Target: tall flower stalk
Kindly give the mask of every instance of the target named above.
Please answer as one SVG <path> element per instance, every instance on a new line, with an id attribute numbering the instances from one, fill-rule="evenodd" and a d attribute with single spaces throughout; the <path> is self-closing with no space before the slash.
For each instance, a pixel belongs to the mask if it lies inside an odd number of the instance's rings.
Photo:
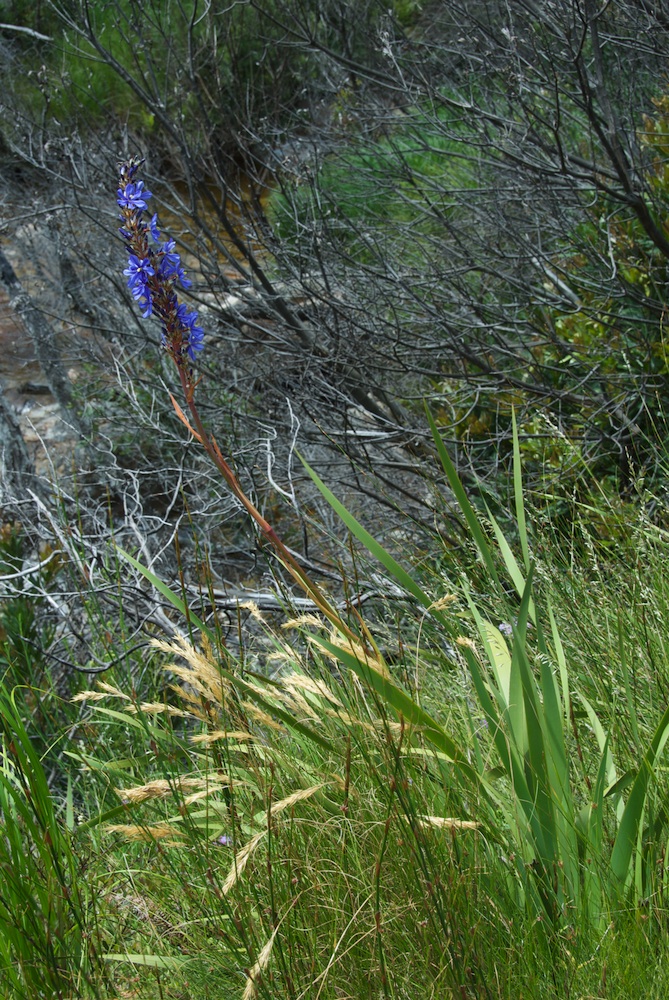
<path id="1" fill-rule="evenodd" d="M 350 628 L 319 587 L 300 566 L 265 517 L 261 514 L 242 488 L 213 436 L 208 434 L 201 419 L 195 398 L 197 382 L 192 366 L 204 346 L 204 332 L 198 321 L 198 315 L 179 299 L 177 287 L 186 290 L 191 286 L 172 238 L 162 242 L 156 213 L 147 221 L 148 201 L 152 196 L 137 175 L 143 160 L 131 159 L 119 164 L 119 184 L 117 199 L 122 224 L 119 231 L 128 252 L 128 265 L 124 271 L 128 285 L 145 318 L 155 316 L 161 324 L 161 343 L 176 366 L 192 424 L 175 399 L 171 396 L 176 412 L 196 440 L 200 442 L 236 498 L 256 523 L 262 534 L 273 547 L 283 565 L 302 589 L 342 635 L 359 647 L 360 635 Z M 361 619 L 360 624 L 366 641 L 374 651 L 373 658 L 380 663 L 378 649 Z"/>

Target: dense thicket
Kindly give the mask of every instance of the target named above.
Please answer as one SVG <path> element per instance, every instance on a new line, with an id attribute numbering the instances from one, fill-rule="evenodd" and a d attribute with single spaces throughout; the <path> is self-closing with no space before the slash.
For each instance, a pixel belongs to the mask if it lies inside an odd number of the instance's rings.
<path id="1" fill-rule="evenodd" d="M 197 298 L 206 303 L 211 334 L 221 336 L 204 364 L 212 394 L 264 413 L 275 428 L 284 422 L 287 397 L 294 413 L 320 422 L 360 461 L 366 432 L 376 434 L 374 459 L 380 474 L 398 460 L 387 442 L 407 444 L 422 435 L 421 399 L 429 399 L 480 470 L 494 464 L 509 425 L 510 406 L 519 406 L 529 454 L 556 467 L 571 453 L 627 488 L 642 471 L 656 471 L 667 395 L 663 327 L 666 257 L 667 24 L 661 5 L 635 2 L 489 2 L 379 5 L 337 2 L 243 3 L 226 8 L 194 3 L 72 2 L 42 4 L 29 15 L 17 4 L 7 13 L 36 31 L 53 32 L 50 42 L 6 29 L 5 46 L 14 68 L 7 82 L 15 115 L 4 126 L 12 153 L 58 182 L 58 196 L 71 204 L 56 216 L 61 230 L 73 226 L 73 212 L 92 210 L 92 179 L 111 188 L 115 156 L 134 149 L 147 155 L 147 176 L 198 262 Z M 90 263 L 109 273 L 113 266 L 99 250 L 72 260 L 82 282 L 91 281 Z"/>
<path id="2" fill-rule="evenodd" d="M 662 5 L 633 2 L 468 2 L 355 4 L 334 0 L 217 4 L 122 0 L 55 0 L 35 6 L 5 5 L 2 179 L 7 221 L 7 289 L 17 304 L 52 392 L 81 440 L 76 479 L 61 465 L 61 490 L 83 516 L 79 544 L 95 556 L 112 519 L 122 543 L 140 544 L 174 574 L 174 536 L 189 586 L 195 587 L 200 558 L 214 562 L 219 580 L 257 578 L 262 572 L 238 511 L 197 450 L 188 446 L 165 389 L 176 376 L 160 349 L 158 324 L 142 319 L 125 281 L 114 194 L 118 158 L 140 154 L 162 228 L 175 239 L 195 282 L 186 295 L 206 329 L 206 348 L 198 362 L 201 411 L 264 510 L 282 521 L 290 544 L 308 554 L 313 509 L 329 517 L 320 500 L 297 479 L 292 456 L 296 444 L 361 514 L 374 519 L 381 509 L 386 538 L 430 549 L 434 529 L 455 544 L 460 530 L 431 493 L 434 469 L 422 405 L 428 401 L 461 467 L 487 479 L 493 505 L 508 468 L 511 413 L 516 411 L 526 472 L 540 488 L 549 512 L 562 517 L 574 499 L 588 501 L 584 471 L 609 495 L 629 498 L 643 482 L 664 488 L 667 367 L 664 326 L 667 252 L 669 98 L 665 74 L 669 35 Z M 12 480 L 26 477 L 25 457 L 12 422 L 5 421 Z M 53 541 L 53 526 L 42 513 L 39 532 Z M 76 618 L 76 590 L 64 603 Z"/>

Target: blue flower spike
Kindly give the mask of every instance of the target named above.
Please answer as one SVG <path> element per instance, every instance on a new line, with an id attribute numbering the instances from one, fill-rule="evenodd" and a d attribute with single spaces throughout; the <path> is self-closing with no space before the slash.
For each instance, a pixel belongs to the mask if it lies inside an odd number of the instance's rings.
<path id="1" fill-rule="evenodd" d="M 204 330 L 197 322 L 199 316 L 178 299 L 174 286 L 178 282 L 183 289 L 188 289 L 192 284 L 183 267 L 173 238 L 162 243 L 157 213 L 147 222 L 143 216 L 152 193 L 144 188 L 144 181 L 134 179 L 143 161 L 133 159 L 120 164 L 119 170 L 120 180 L 117 197 L 122 225 L 118 230 L 128 249 L 128 265 L 123 272 L 127 279 L 127 286 L 138 303 L 144 317 L 155 315 L 161 323 L 161 342 L 181 370 L 185 373 L 189 386 L 194 387 L 189 362 L 194 361 L 204 347 Z"/>

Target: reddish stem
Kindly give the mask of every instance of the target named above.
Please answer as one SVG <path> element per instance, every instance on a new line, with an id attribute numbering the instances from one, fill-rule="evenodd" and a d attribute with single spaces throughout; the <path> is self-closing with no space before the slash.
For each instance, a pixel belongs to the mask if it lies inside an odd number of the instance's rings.
<path id="1" fill-rule="evenodd" d="M 217 444 L 206 432 L 194 399 L 194 387 L 184 365 L 177 364 L 184 395 L 187 402 L 196 432 L 203 446 L 233 493 L 259 527 L 261 532 L 276 551 L 281 561 L 305 593 L 311 598 L 322 613 L 348 638 L 357 644 L 361 642 L 361 637 L 350 628 L 338 612 L 330 603 L 318 585 L 309 577 L 289 551 L 272 526 L 258 510 L 243 490 L 230 466 L 223 456 Z M 371 641 L 371 637 L 365 628 L 366 637 Z"/>

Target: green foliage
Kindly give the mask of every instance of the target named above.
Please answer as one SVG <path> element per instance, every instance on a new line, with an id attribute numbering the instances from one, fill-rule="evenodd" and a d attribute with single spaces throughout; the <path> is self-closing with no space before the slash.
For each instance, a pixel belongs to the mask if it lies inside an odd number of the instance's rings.
<path id="1" fill-rule="evenodd" d="M 596 384 L 598 391 L 566 405 L 562 414 L 572 412 L 570 436 L 555 435 L 546 419 L 531 413 L 521 429 L 528 435 L 526 458 L 536 458 L 543 477 L 555 472 L 567 490 L 577 488 L 584 467 L 601 481 L 610 476 L 622 492 L 629 491 L 637 477 L 664 477 L 665 414 L 667 409 L 665 339 L 666 283 L 667 258 L 639 219 L 639 213 L 600 194 L 565 243 L 564 253 L 555 255 L 546 287 L 556 292 L 568 290 L 569 304 L 534 317 L 546 339 L 533 350 L 533 360 L 550 368 L 553 389 L 567 393 L 573 385 Z M 650 216 L 661 232 L 669 209 L 669 181 L 666 140 L 669 118 L 669 106 L 665 95 L 655 99 L 655 113 L 644 116 L 637 138 L 645 161 Z M 565 457 L 571 462 L 571 475 L 565 481 Z"/>
<path id="2" fill-rule="evenodd" d="M 46 602 L 45 594 L 56 585 L 63 564 L 57 551 L 46 548 L 39 557 L 30 551 L 24 530 L 19 523 L 5 523 L 0 528 L 0 575 L 7 575 L 15 580 L 13 594 L 0 600 L 0 677 L 5 691 L 13 691 L 16 705 L 22 707 L 23 717 L 36 747 L 45 753 L 50 753 L 53 743 L 59 739 L 64 718 L 50 662 L 45 653 L 53 637 L 53 626 L 46 623 L 41 613 Z M 25 572 L 26 564 L 32 566 L 32 572 Z"/>
<path id="3" fill-rule="evenodd" d="M 513 642 L 511 651 L 497 629 L 481 614 L 465 583 L 465 595 L 484 657 L 466 637 L 461 645 L 491 741 L 489 745 L 472 731 L 478 746 L 479 773 L 472 774 L 464 748 L 457 747 L 446 731 L 433 720 L 416 718 L 417 706 L 402 704 L 396 695 L 371 681 L 382 698 L 399 716 L 420 724 L 425 739 L 450 759 L 468 788 L 475 778 L 478 794 L 505 817 L 506 830 L 491 817 L 483 821 L 494 841 L 507 841 L 505 851 L 515 858 L 519 889 L 525 904 L 557 926 L 596 923 L 602 930 L 619 903 L 631 893 L 635 904 L 664 890 L 643 843 L 643 819 L 648 811 L 656 816 L 662 794 L 654 789 L 653 806 L 648 798 L 651 785 L 659 778 L 659 764 L 669 733 L 669 710 L 663 713 L 648 744 L 641 743 L 636 729 L 640 760 L 620 781 L 612 756 L 610 739 L 586 698 L 573 687 L 561 637 L 550 604 L 542 611 L 535 588 L 522 500 L 518 441 L 515 437 L 515 494 L 524 566 L 522 570 L 495 519 L 488 514 L 498 548 L 497 560 L 433 424 L 441 461 L 488 573 L 488 586 L 497 591 L 501 603 L 506 595 L 495 565 L 500 558 L 519 603 L 514 611 Z M 572 736 L 572 703 L 579 699 L 598 738 L 600 754 L 580 773 L 567 749 Z M 364 530 L 337 505 L 350 530 L 378 557 L 404 587 L 404 571 L 381 553 Z M 328 647 L 348 668 L 354 669 L 351 656 Z M 497 767 L 504 779 L 501 789 L 490 777 Z M 628 689 L 628 717 L 635 720 L 634 707 Z M 620 794 L 628 786 L 632 786 L 626 804 Z M 661 826 L 655 831 L 662 839 L 668 832 Z M 333 498 L 313 477 L 331 503 Z M 537 634 L 534 640 L 529 639 L 528 626 Z"/>
<path id="4" fill-rule="evenodd" d="M 101 576 L 122 595 L 125 574 L 137 571 L 183 638 L 157 639 L 150 654 L 129 642 L 121 596 L 116 610 L 58 558 L 40 568 L 41 595 L 18 584 L 0 609 L 0 655 L 3 670 L 0 871 L 0 987 L 8 996 L 273 997 L 665 997 L 669 984 L 666 938 L 669 824 L 665 759 L 669 728 L 667 536 L 656 513 L 663 496 L 643 491 L 636 474 L 655 461 L 665 413 L 664 259 L 634 214 L 600 195 L 548 261 L 545 290 L 552 307 L 522 301 L 503 332 L 530 329 L 538 338 L 509 364 L 517 384 L 494 399 L 451 398 L 459 372 L 435 371 L 431 389 L 444 405 L 441 424 L 455 411 L 457 445 L 494 440 L 495 462 L 512 469 L 510 514 L 500 483 L 467 490 L 433 421 L 433 439 L 448 487 L 432 494 L 436 515 L 455 512 L 464 543 L 426 556 L 422 572 L 386 550 L 310 469 L 312 481 L 370 560 L 387 601 L 347 609 L 346 622 L 311 614 L 273 625 L 252 606 L 242 609 L 226 643 L 204 598 L 197 612 L 136 555 L 115 547 L 97 560 Z M 193 21 L 194 4 L 101 2 L 87 4 L 98 38 L 121 71 L 112 72 L 92 46 L 71 32 L 61 35 L 43 74 L 31 77 L 47 112 L 68 123 L 81 113 L 95 126 L 109 115 L 152 137 L 160 130 L 152 106 L 187 129 L 194 148 L 227 141 L 244 100 L 275 122 L 299 104 L 302 83 L 316 72 L 309 49 L 281 45 L 283 4 L 236 4 Z M 430 287 L 421 307 L 400 301 L 395 319 L 412 337 L 428 313 L 431 340 L 443 308 L 438 279 L 453 247 L 449 227 L 466 219 L 461 194 L 477 191 L 499 163 L 494 152 L 484 164 L 462 117 L 451 121 L 434 109 L 402 109 L 370 136 L 359 113 L 357 81 L 349 79 L 334 106 L 343 149 L 270 203 L 274 228 L 305 259 L 324 234 L 347 265 L 379 264 L 396 283 L 395 263 Z M 71 571 L 87 616 L 86 647 L 78 665 L 111 665 L 105 676 L 57 712 L 41 602 L 58 576 Z M 306 26 L 323 44 L 349 38 L 356 59 L 383 13 L 380 5 L 299 4 Z M 643 126 L 654 212 L 667 215 L 669 105 L 663 97 Z M 485 312 L 513 302 L 503 282 L 464 263 L 459 291 Z M 28 553 L 18 528 L 6 528 L 0 540 L 0 576 L 21 573 Z M 523 402 L 540 368 L 547 397 L 559 400 L 560 425 Z M 132 421 L 118 455 L 152 457 Z M 533 510 L 520 473 L 524 463 L 542 484 Z M 117 398 L 98 400 L 98 415 L 119 419 Z M 122 77 L 128 71 L 147 89 L 139 104 Z M 600 397 L 574 398 L 573 387 L 597 382 Z M 393 11 L 408 24 L 418 5 L 400 0 Z"/>
<path id="5" fill-rule="evenodd" d="M 401 259 L 406 266 L 427 266 L 449 251 L 446 225 L 462 214 L 452 193 L 474 188 L 478 170 L 477 157 L 472 151 L 464 152 L 463 143 L 447 133 L 458 128 L 457 122 L 449 122 L 448 129 L 441 129 L 439 120 L 416 108 L 394 115 L 389 123 L 380 127 L 376 135 L 355 134 L 355 94 L 340 94 L 341 105 L 332 112 L 348 123 L 344 144 L 319 164 L 318 170 L 272 191 L 267 211 L 280 238 L 294 243 L 295 252 L 309 254 L 310 233 L 328 239 L 329 246 L 340 246 L 352 263 L 378 261 L 381 238 L 386 244 L 385 259 Z"/>
<path id="6" fill-rule="evenodd" d="M 249 121 L 268 123 L 274 135 L 304 102 L 305 84 L 316 76 L 313 54 L 292 42 L 285 28 L 285 5 L 271 0 L 256 4 L 234 3 L 222 10 L 204 9 L 194 0 L 184 3 L 150 0 L 139 5 L 131 0 L 66 0 L 54 11 L 48 4 L 40 15 L 15 2 L 15 23 L 32 28 L 38 23 L 54 35 L 51 44 L 29 42 L 19 35 L 15 55 L 24 65 L 20 79 L 14 72 L 11 84 L 22 113 L 52 127 L 79 128 L 83 134 L 113 124 L 128 127 L 136 134 L 150 137 L 155 146 L 174 142 L 174 122 L 197 150 L 212 142 L 224 158 L 243 154 L 236 146 L 240 129 L 247 128 Z M 330 10 L 321 1 L 299 6 L 298 17 L 306 30 L 325 30 L 324 43 L 336 45 L 344 38 L 352 58 L 369 52 L 369 41 L 385 9 L 376 3 Z M 410 21 L 415 5 L 402 3 L 402 19 Z"/>
<path id="7" fill-rule="evenodd" d="M 479 514 L 460 482 L 435 428 L 435 443 L 479 560 L 454 584 L 454 566 L 422 581 L 381 547 L 312 473 L 312 477 L 352 533 L 408 596 L 400 627 L 405 654 L 390 666 L 377 649 L 355 643 L 312 614 L 278 630 L 251 607 L 252 617 L 265 636 L 252 661 L 221 645 L 205 623 L 188 611 L 189 627 L 200 630 L 201 648 L 186 640 L 154 643 L 164 660 L 165 681 L 151 680 L 145 694 L 112 676 L 76 698 L 84 713 L 64 757 L 76 768 L 77 805 L 68 792 L 59 818 L 37 757 L 11 705 L 5 706 L 9 730 L 19 734 L 19 754 L 7 753 L 4 812 L 15 837 L 36 836 L 35 823 L 57 824 L 19 882 L 39 900 L 29 912 L 40 916 L 16 982 L 49 972 L 58 989 L 87 994 L 108 980 L 141 996 L 287 996 L 320 989 L 320 996 L 416 995 L 428 988 L 478 995 L 564 996 L 570 990 L 594 993 L 617 970 L 612 996 L 661 995 L 667 983 L 656 969 L 664 948 L 667 876 L 664 852 L 669 836 L 664 758 L 669 719 L 659 688 L 669 690 L 665 535 L 641 516 L 629 549 L 643 554 L 645 568 L 623 596 L 625 558 L 588 567 L 583 553 L 565 569 L 525 509 L 518 436 L 514 439 L 513 547 L 499 517 Z M 141 570 L 180 616 L 186 616 L 185 603 L 149 570 Z M 5 913 L 4 948 L 18 950 L 24 925 Z M 95 947 L 91 950 L 92 914 L 81 902 L 96 885 Z M 73 963 L 86 972 L 73 987 Z M 496 627 L 508 621 L 511 640 Z"/>
<path id="8" fill-rule="evenodd" d="M 81 876 L 81 860 L 76 857 L 65 825 L 59 817 L 42 765 L 25 728 L 13 697 L 4 691 L 0 696 L 0 726 L 2 737 L 0 772 L 0 814 L 3 834 L 0 838 L 0 870 L 2 874 L 2 891 L 0 895 L 0 986 L 6 996 L 23 996 L 67 998 L 83 994 L 87 984 L 89 956 L 95 951 L 94 891 Z"/>

